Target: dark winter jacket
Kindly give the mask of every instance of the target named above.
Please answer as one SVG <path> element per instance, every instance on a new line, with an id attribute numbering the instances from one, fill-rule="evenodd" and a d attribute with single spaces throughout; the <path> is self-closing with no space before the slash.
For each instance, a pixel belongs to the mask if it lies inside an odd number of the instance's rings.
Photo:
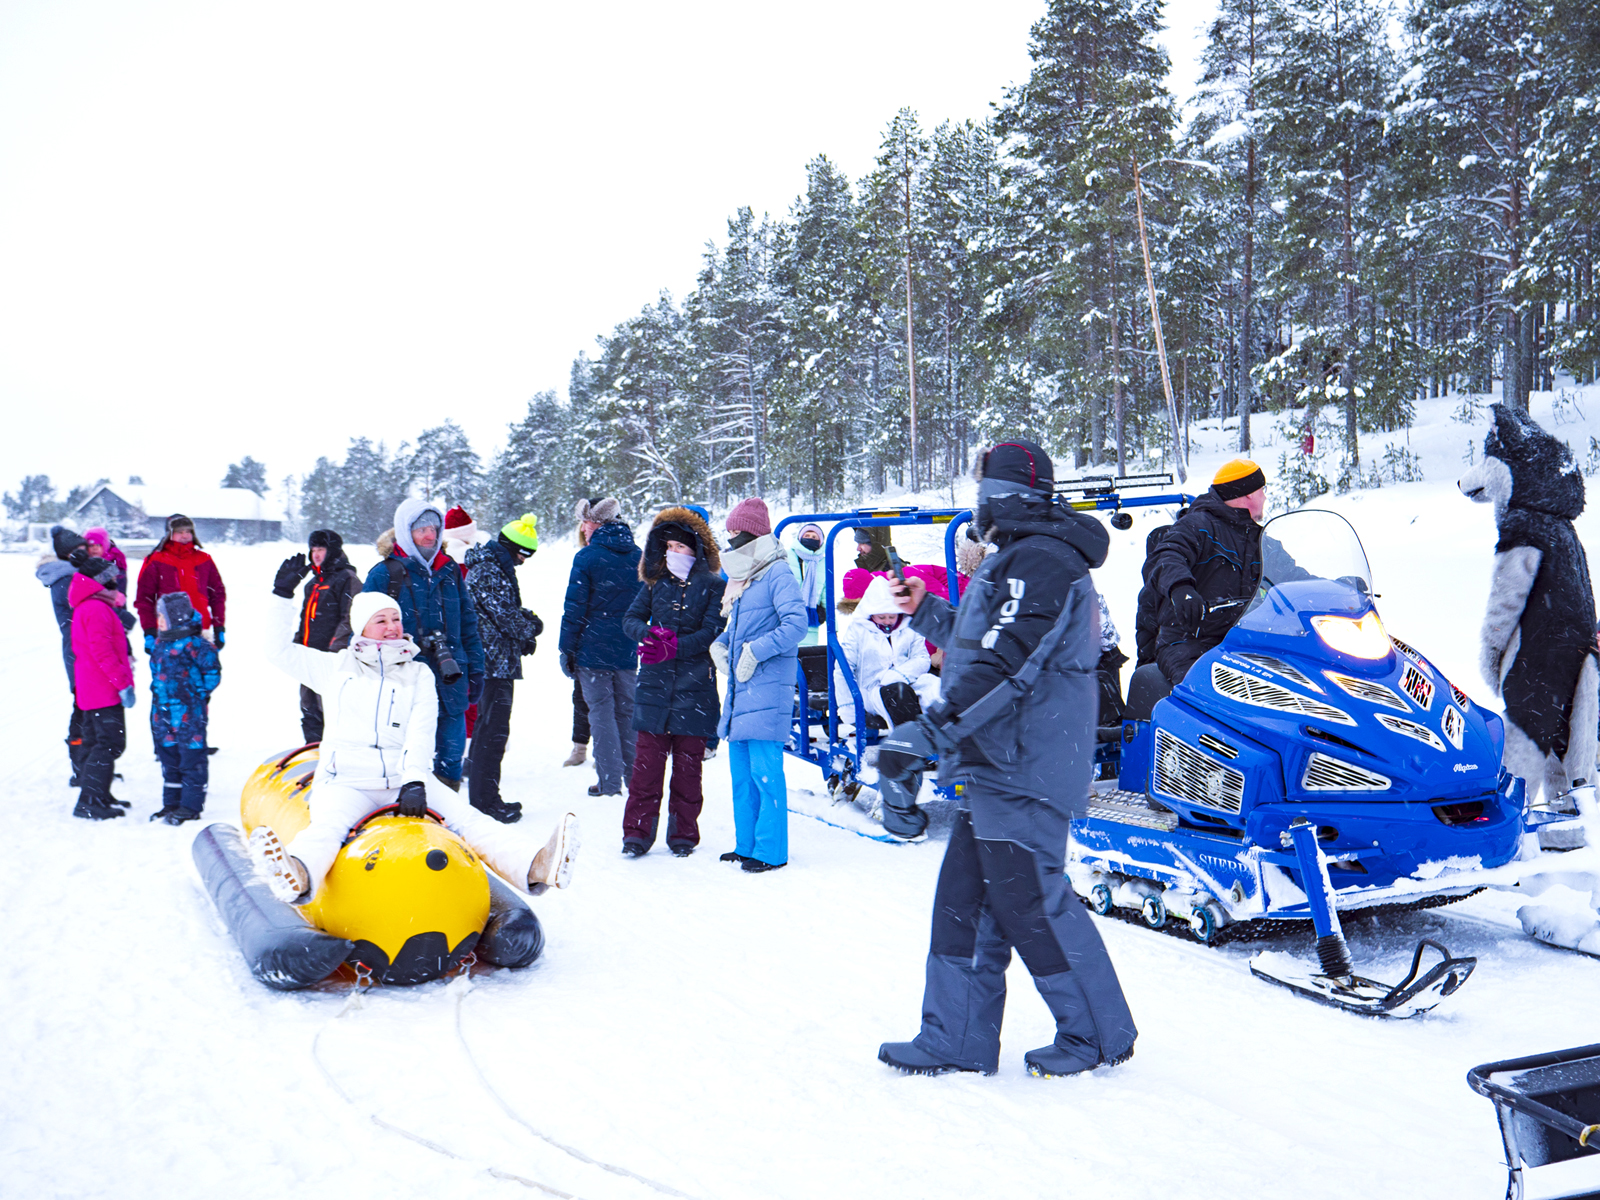
<path id="1" fill-rule="evenodd" d="M 989 502 L 999 552 L 988 557 L 974 575 L 957 609 L 936 596 L 925 596 L 913 618 L 912 629 L 945 649 L 940 707 L 955 716 L 1019 670 L 1067 607 L 1069 625 L 1032 686 L 940 761 L 942 783 L 965 777 L 989 791 L 1040 798 L 1065 813 L 1072 813 L 1087 793 L 1096 743 L 1099 644 L 1098 602 L 1089 571 L 1103 563 L 1110 540 L 1099 520 L 1038 498 L 1008 495 Z"/>
<path id="2" fill-rule="evenodd" d="M 1172 525 L 1146 563 L 1144 579 L 1161 604 L 1155 656 L 1168 680 L 1176 684 L 1204 652 L 1218 645 L 1245 610 L 1244 604 L 1205 615 L 1197 631 L 1179 626 L 1169 600 L 1174 589 L 1183 585 L 1193 586 L 1208 607 L 1223 601 L 1253 599 L 1260 585 L 1262 571 L 1261 528 L 1245 509 L 1230 507 L 1212 490 L 1201 495 L 1185 515 Z"/>
<path id="3" fill-rule="evenodd" d="M 484 650 L 486 676 L 495 679 L 522 679 L 522 656 L 532 653 L 534 640 L 542 632 L 543 623 L 536 615 L 523 607 L 512 552 L 498 542 L 474 546 L 466 552 L 464 563 L 468 588 L 479 616 L 478 627 Z"/>
<path id="4" fill-rule="evenodd" d="M 214 646 L 199 635 L 198 618 L 191 622 L 160 632 L 150 659 L 152 701 L 151 716 L 152 739 L 156 745 L 198 749 L 206 746 L 209 697 L 220 683 L 220 657 Z"/>
<path id="5" fill-rule="evenodd" d="M 441 633 L 463 675 L 451 686 L 440 681 L 434 654 L 430 651 L 416 658 L 434 671 L 440 707 L 451 717 L 463 715 L 471 702 L 472 689 L 484 678 L 484 655 L 475 608 L 457 564 L 440 549 L 428 565 L 408 556 L 387 536 L 378 543 L 379 552 L 387 555 L 369 571 L 362 591 L 389 593 L 399 604 L 405 634 L 420 642 L 433 633 Z"/>
<path id="6" fill-rule="evenodd" d="M 1167 604 L 1167 597 L 1158 594 L 1148 581 L 1154 552 L 1172 525 L 1168 524 L 1152 529 L 1147 535 L 1145 561 L 1142 568 L 1144 583 L 1138 595 L 1135 622 L 1136 667 L 1155 663 L 1161 616 Z"/>
<path id="7" fill-rule="evenodd" d="M 220 575 L 210 555 L 190 544 L 173 542 L 168 538 L 143 561 L 138 577 L 135 604 L 140 624 L 146 634 L 157 633 L 155 603 L 158 597 L 176 591 L 185 591 L 202 620 L 202 628 L 224 627 L 226 592 Z"/>
<path id="8" fill-rule="evenodd" d="M 658 515 L 647 538 L 637 574 L 644 584 L 635 597 L 624 620 L 624 630 L 636 643 L 644 641 L 653 627 L 665 627 L 677 634 L 677 656 L 662 663 L 640 665 L 634 706 L 634 729 L 641 732 L 708 738 L 715 737 L 720 710 L 716 672 L 708 651 L 725 624 L 719 612 L 725 586 L 715 539 L 705 521 L 687 508 L 669 508 Z M 695 547 L 695 563 L 686 580 L 679 581 L 666 567 L 665 545 L 668 540 L 686 541 Z"/>
<path id="9" fill-rule="evenodd" d="M 75 572 L 71 564 L 52 555 L 42 557 L 36 568 L 36 579 L 50 591 L 53 610 L 61 635 L 63 658 L 69 682 L 69 688 L 73 686 L 74 662 L 71 637 L 72 607 L 68 598 L 68 591 Z"/>
<path id="10" fill-rule="evenodd" d="M 600 526 L 590 535 L 588 544 L 575 555 L 565 596 L 559 643 L 561 654 L 575 654 L 577 667 L 595 670 L 633 670 L 637 664 L 637 642 L 623 629 L 625 617 L 641 585 L 637 572 L 641 554 L 627 525 L 613 521 Z"/>
<path id="11" fill-rule="evenodd" d="M 321 567 L 313 567 L 304 587 L 300 619 L 295 638 L 295 643 L 324 651 L 332 649 L 336 634 L 347 627 L 351 601 L 363 588 L 360 576 L 343 552 L 342 541 L 337 533 L 330 533 L 326 556 Z"/>

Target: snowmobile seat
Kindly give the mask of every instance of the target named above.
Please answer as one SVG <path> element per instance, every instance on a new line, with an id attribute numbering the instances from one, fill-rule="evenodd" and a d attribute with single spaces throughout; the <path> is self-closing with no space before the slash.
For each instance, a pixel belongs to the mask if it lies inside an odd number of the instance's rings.
<path id="1" fill-rule="evenodd" d="M 1172 686 L 1157 664 L 1152 663 L 1137 668 L 1130 681 L 1128 698 L 1123 716 L 1127 720 L 1149 721 L 1156 703 L 1171 693 Z"/>
<path id="2" fill-rule="evenodd" d="M 1600 1170 L 1600 1044 L 1478 1065 L 1468 1072 L 1469 1087 L 1493 1102 L 1501 1130 L 1510 1178 L 1507 1195 L 1523 1196 L 1525 1169 L 1563 1163 L 1585 1157 L 1592 1160 L 1580 1178 L 1557 1168 L 1562 1185 L 1580 1185 L 1580 1191 L 1561 1190 L 1560 1196 L 1577 1200 L 1600 1195 Z M 1557 1182 L 1555 1175 L 1540 1184 Z"/>

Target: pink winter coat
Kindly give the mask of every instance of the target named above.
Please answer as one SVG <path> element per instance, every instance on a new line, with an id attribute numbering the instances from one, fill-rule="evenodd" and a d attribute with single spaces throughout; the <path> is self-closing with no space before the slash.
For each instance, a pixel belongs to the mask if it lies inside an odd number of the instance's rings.
<path id="1" fill-rule="evenodd" d="M 119 693 L 134 683 L 126 636 L 122 624 L 113 609 L 113 595 L 87 576 L 76 574 L 69 585 L 68 600 L 72 608 L 71 644 L 74 656 L 74 684 L 76 707 L 85 711 L 120 705 Z"/>

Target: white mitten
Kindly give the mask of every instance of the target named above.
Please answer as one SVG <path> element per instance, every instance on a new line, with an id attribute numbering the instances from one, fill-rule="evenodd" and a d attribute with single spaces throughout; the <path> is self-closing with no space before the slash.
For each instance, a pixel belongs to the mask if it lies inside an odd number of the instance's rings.
<path id="1" fill-rule="evenodd" d="M 710 655 L 717 670 L 725 674 L 729 672 L 729 650 L 726 644 L 719 642 L 714 642 L 710 648 Z"/>
<path id="2" fill-rule="evenodd" d="M 735 677 L 741 683 L 749 681 L 753 676 L 759 664 L 749 643 L 745 643 L 735 670 Z"/>

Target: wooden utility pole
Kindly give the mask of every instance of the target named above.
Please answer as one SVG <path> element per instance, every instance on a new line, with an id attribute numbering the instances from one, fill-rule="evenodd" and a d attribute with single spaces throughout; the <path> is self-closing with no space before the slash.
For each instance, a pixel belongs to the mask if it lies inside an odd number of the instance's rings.
<path id="1" fill-rule="evenodd" d="M 1174 460 L 1180 484 L 1187 481 L 1187 464 L 1181 440 L 1174 396 L 1164 346 L 1164 341 L 1155 288 L 1142 202 L 1142 187 L 1137 161 L 1133 162 L 1135 187 L 1136 209 L 1153 326 L 1174 449 Z"/>

